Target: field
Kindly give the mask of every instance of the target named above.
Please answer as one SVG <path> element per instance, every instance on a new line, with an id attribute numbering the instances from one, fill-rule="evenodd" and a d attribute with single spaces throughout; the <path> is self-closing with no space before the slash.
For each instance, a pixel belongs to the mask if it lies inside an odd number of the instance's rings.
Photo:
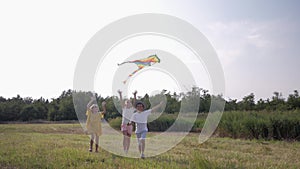
<path id="1" fill-rule="evenodd" d="M 0 168 L 181 168 L 276 168 L 300 168 L 300 142 L 253 140 L 248 140 L 225 138 L 213 137 L 203 144 L 198 144 L 198 134 L 192 133 L 186 137 L 174 148 L 160 155 L 144 159 L 132 158 L 128 158 L 110 153 L 102 149 L 97 153 L 88 153 L 89 139 L 79 124 L 0 124 Z M 134 141 L 131 146 L 132 151 L 137 151 Z M 150 137 L 158 133 L 149 133 Z"/>

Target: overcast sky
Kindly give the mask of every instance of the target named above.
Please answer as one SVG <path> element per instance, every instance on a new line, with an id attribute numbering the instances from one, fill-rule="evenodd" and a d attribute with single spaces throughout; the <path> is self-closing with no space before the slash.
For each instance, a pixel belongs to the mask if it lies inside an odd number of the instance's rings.
<path id="1" fill-rule="evenodd" d="M 299 76 L 300 68 L 300 23 L 299 14 L 300 2 L 291 0 L 282 1 L 270 0 L 261 1 L 257 0 L 240 1 L 236 0 L 222 1 L 181 1 L 177 0 L 151 1 L 109 1 L 105 2 L 93 1 L 49 1 L 45 2 L 28 0 L 28 1 L 12 1 L 0 1 L 0 72 L 1 76 L 0 95 L 7 98 L 13 97 L 19 94 L 23 97 L 30 97 L 37 98 L 41 97 L 50 98 L 57 98 L 63 90 L 72 89 L 75 67 L 81 52 L 88 41 L 99 30 L 110 23 L 127 16 L 144 13 L 158 13 L 171 15 L 182 19 L 192 24 L 208 38 L 218 55 L 224 71 L 226 87 L 226 98 L 239 99 L 251 93 L 255 94 L 256 98 L 270 98 L 275 90 L 282 93 L 285 98 L 296 89 L 300 90 L 300 80 Z"/>

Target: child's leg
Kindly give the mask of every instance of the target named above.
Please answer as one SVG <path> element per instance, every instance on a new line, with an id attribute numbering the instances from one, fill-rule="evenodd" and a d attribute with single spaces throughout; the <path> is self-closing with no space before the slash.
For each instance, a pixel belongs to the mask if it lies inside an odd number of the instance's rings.
<path id="1" fill-rule="evenodd" d="M 95 152 L 98 152 L 99 142 L 99 137 L 96 133 L 95 138 L 96 149 Z"/>
<path id="2" fill-rule="evenodd" d="M 126 136 L 127 132 L 127 127 L 126 126 L 128 125 L 124 124 L 121 124 L 121 130 L 123 134 L 123 149 L 126 154 L 127 144 Z"/>
<path id="3" fill-rule="evenodd" d="M 130 145 L 130 141 L 131 137 L 130 139 L 131 136 L 132 135 L 127 133 L 126 139 L 127 141 L 127 152 L 129 149 Z"/>
<path id="4" fill-rule="evenodd" d="M 93 133 L 92 133 L 90 137 L 91 140 L 94 140 L 95 137 Z"/>
<path id="5" fill-rule="evenodd" d="M 141 154 L 143 154 L 145 149 L 145 139 L 141 139 Z"/>
<path id="6" fill-rule="evenodd" d="M 99 145 L 99 137 L 96 133 L 95 135 L 95 144 L 98 145 Z"/>
<path id="7" fill-rule="evenodd" d="M 128 151 L 129 150 L 130 142 L 131 137 L 130 139 L 132 132 L 132 125 L 127 125 L 126 128 L 127 128 L 126 135 L 126 147 L 127 147 L 126 151 Z"/>
<path id="8" fill-rule="evenodd" d="M 145 143 L 146 136 L 147 132 L 142 132 L 141 134 L 140 143 L 141 147 L 141 151 L 140 154 L 141 152 L 141 157 L 144 158 Z"/>
<path id="9" fill-rule="evenodd" d="M 91 134 L 90 139 L 90 147 L 89 151 L 92 152 L 93 145 L 94 139 L 94 134 Z"/>
<path id="10" fill-rule="evenodd" d="M 127 149 L 127 140 L 126 137 L 127 139 L 126 133 L 127 135 L 127 131 L 123 131 L 123 150 L 126 151 Z"/>
<path id="11" fill-rule="evenodd" d="M 142 151 L 141 146 L 141 133 L 136 133 L 138 144 L 138 148 L 140 155 L 141 153 L 141 149 Z"/>

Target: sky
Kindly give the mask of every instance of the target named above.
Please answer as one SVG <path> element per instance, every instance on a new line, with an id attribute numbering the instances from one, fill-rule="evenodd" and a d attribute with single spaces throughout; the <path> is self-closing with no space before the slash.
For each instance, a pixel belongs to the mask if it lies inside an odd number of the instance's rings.
<path id="1" fill-rule="evenodd" d="M 254 93 L 256 99 L 263 98 L 271 98 L 275 91 L 281 92 L 285 98 L 295 90 L 300 90 L 299 66 L 300 60 L 300 24 L 299 13 L 300 2 L 293 0 L 280 1 L 272 0 L 250 0 L 240 1 L 236 0 L 220 1 L 206 1 L 190 0 L 186 1 L 174 0 L 168 0 L 140 1 L 136 0 L 120 1 L 60 1 L 56 0 L 43 2 L 35 0 L 21 1 L 14 0 L 10 1 L 0 1 L 0 71 L 1 75 L 0 96 L 7 98 L 15 97 L 18 93 L 21 97 L 44 98 L 56 98 L 65 90 L 73 88 L 74 73 L 78 59 L 87 42 L 100 30 L 105 26 L 123 17 L 145 13 L 155 13 L 166 14 L 177 17 L 186 21 L 193 25 L 206 36 L 218 54 L 224 73 L 226 88 L 225 98 L 239 100 L 250 93 Z M 144 81 L 143 74 L 139 74 L 136 78 L 137 87 Z M 209 88 L 206 82 L 198 82 L 200 87 Z M 107 90 L 104 86 L 99 92 L 105 96 Z M 199 81 L 207 81 L 201 77 Z M 175 85 L 170 81 L 170 86 Z"/>

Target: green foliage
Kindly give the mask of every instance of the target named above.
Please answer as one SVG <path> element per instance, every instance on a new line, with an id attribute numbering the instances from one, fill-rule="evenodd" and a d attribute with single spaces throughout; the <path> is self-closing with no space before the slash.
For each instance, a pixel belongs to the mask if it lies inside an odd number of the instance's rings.
<path id="1" fill-rule="evenodd" d="M 267 100 L 259 99 L 255 104 L 255 97 L 253 93 L 246 96 L 240 101 L 234 100 L 226 101 L 225 108 L 225 112 L 222 118 L 217 132 L 222 136 L 228 136 L 234 138 L 261 139 L 270 140 L 270 139 L 281 140 L 300 140 L 300 99 L 298 91 L 296 89 L 292 95 L 291 93 L 285 101 L 280 92 L 274 92 L 272 98 Z M 177 131 L 188 128 L 192 125 L 192 131 L 200 132 L 204 124 L 207 112 L 221 109 L 223 98 L 219 94 L 218 96 L 210 95 L 207 90 L 197 87 L 193 87 L 188 93 L 175 93 L 171 94 L 164 89 L 159 95 L 150 96 L 147 94 L 143 97 L 138 98 L 146 103 L 146 109 L 159 103 L 165 96 L 167 103 L 163 114 L 157 119 L 149 123 L 148 126 L 150 131 L 165 131 L 172 127 L 172 130 Z M 76 120 L 79 118 L 81 122 L 85 122 L 86 105 L 91 100 L 92 92 L 76 91 L 68 90 L 63 92 L 59 97 L 49 101 L 42 98 L 34 99 L 27 97 L 23 98 L 18 95 L 15 97 L 7 99 L 0 96 L 0 121 L 30 121 L 39 119 L 44 120 L 56 121 L 65 120 Z M 113 96 L 104 98 L 96 94 L 97 103 L 102 111 L 101 102 L 106 101 L 107 112 L 104 117 L 116 129 L 120 129 L 121 117 L 120 111 L 121 107 L 119 97 Z M 202 115 L 198 117 L 194 123 L 186 120 L 177 121 L 176 125 L 174 125 L 179 111 L 188 114 L 188 112 L 197 112 Z M 216 101 L 216 106 L 213 110 L 210 106 L 212 100 Z M 196 106 L 200 109 L 191 109 Z M 79 97 L 72 97 L 75 95 Z"/>
<path id="2" fill-rule="evenodd" d="M 149 131 L 155 131 L 160 132 L 168 130 L 168 129 L 172 131 L 186 131 L 183 129 L 187 129 L 190 126 L 192 126 L 191 131 L 193 132 L 197 132 L 201 131 L 205 121 L 206 115 L 204 116 L 199 116 L 194 123 L 188 122 L 189 121 L 180 120 L 176 122 L 176 125 L 174 125 L 175 120 L 176 121 L 178 114 L 179 113 L 171 114 L 163 113 L 160 117 L 148 123 L 148 127 Z M 121 129 L 120 128 L 122 118 L 120 117 L 116 117 L 118 118 L 110 119 L 109 122 L 110 126 L 116 129 L 117 130 Z M 173 127 L 170 129 L 171 125 Z"/>
<path id="3" fill-rule="evenodd" d="M 161 115 L 160 117 L 153 121 L 149 123 L 148 122 L 148 127 L 150 131 L 165 131 L 169 128 L 170 128 L 173 123 L 175 122 L 176 118 L 175 119 L 174 115 Z"/>
<path id="4" fill-rule="evenodd" d="M 222 118 L 218 129 L 222 137 L 223 136 L 229 136 L 235 138 L 265 139 L 266 140 L 272 139 L 279 140 L 300 140 L 300 112 L 298 109 L 297 111 L 281 112 L 271 112 L 273 113 L 267 112 L 225 112 Z"/>
<path id="5" fill-rule="evenodd" d="M 54 100 L 49 104 L 48 109 L 48 115 L 47 119 L 51 121 L 56 121 L 60 119 L 61 118 L 58 110 L 59 109 L 59 105 L 57 100 Z"/>
<path id="6" fill-rule="evenodd" d="M 109 121 L 109 125 L 113 128 L 117 130 L 120 130 L 121 122 L 122 122 L 122 118 L 121 117 L 117 117 L 117 118 L 112 119 Z"/>
<path id="7" fill-rule="evenodd" d="M 253 93 L 252 93 L 249 95 L 244 97 L 241 102 L 237 103 L 241 106 L 239 106 L 239 110 L 246 110 L 246 111 L 250 110 L 254 110 L 255 102 L 254 97 L 255 97 Z"/>
<path id="8" fill-rule="evenodd" d="M 246 131 L 247 138 L 248 137 L 258 139 L 264 138 L 262 139 L 268 139 L 269 137 L 269 131 L 270 123 L 269 119 L 265 116 L 256 112 L 254 113 L 250 113 L 248 117 L 246 118 L 244 123 Z"/>
<path id="9" fill-rule="evenodd" d="M 193 87 L 192 90 L 184 94 L 182 94 L 181 106 L 180 110 L 182 111 L 180 112 L 197 112 L 199 111 L 200 103 L 200 99 L 201 95 L 200 93 L 202 89 L 197 87 Z"/>
<path id="10" fill-rule="evenodd" d="M 299 141 L 300 139 L 300 111 L 294 111 L 290 112 L 286 112 L 282 113 L 282 112 L 279 113 L 275 116 L 271 118 L 270 119 L 271 123 L 271 127 L 273 135 L 273 138 L 276 139 L 282 140 L 284 139 L 293 140 L 295 139 Z"/>
<path id="11" fill-rule="evenodd" d="M 38 112 L 34 106 L 32 105 L 29 105 L 25 106 L 22 110 L 20 114 L 20 119 L 24 121 L 30 121 L 34 119 L 36 119 L 37 115 L 38 117 Z"/>
<path id="12" fill-rule="evenodd" d="M 0 104 L 0 113 L 1 121 L 15 121 L 20 120 L 20 114 L 23 107 L 27 105 L 25 101 L 18 95 L 16 96 L 18 97 L 12 97 L 14 98 L 10 99 L 7 100 L 2 97 Z"/>
<path id="13" fill-rule="evenodd" d="M 58 107 L 58 111 L 61 115 L 60 119 L 57 120 L 77 120 L 77 117 L 75 111 L 73 102 L 72 97 L 72 95 L 67 95 L 69 96 L 65 96 L 63 100 L 62 98 Z"/>
<path id="14" fill-rule="evenodd" d="M 173 113 L 178 112 L 180 111 L 180 106 L 181 102 L 178 99 L 179 96 L 178 96 L 175 91 L 172 96 L 170 93 L 165 94 L 167 101 L 168 104 L 166 104 L 166 107 L 164 111 L 167 113 L 175 114 Z"/>
<path id="15" fill-rule="evenodd" d="M 223 113 L 223 115 L 219 125 L 219 130 L 221 131 L 221 135 L 224 136 L 229 136 L 235 138 L 242 137 L 244 133 L 244 129 L 242 124 L 243 120 L 244 122 L 245 116 L 244 112 L 225 112 L 227 113 Z"/>
<path id="16" fill-rule="evenodd" d="M 107 120 L 112 119 L 123 116 L 121 114 L 121 104 L 118 98 L 114 96 L 115 97 L 105 97 L 107 98 L 103 99 L 104 102 L 104 100 L 106 101 L 107 113 L 105 115 L 105 119 Z M 101 103 L 97 104 L 100 105 L 100 104 Z M 115 104 L 116 101 L 116 106 Z"/>
<path id="17" fill-rule="evenodd" d="M 299 94 L 297 90 L 294 90 L 294 94 L 290 94 L 287 101 L 287 107 L 289 110 L 298 109 L 296 108 L 300 109 L 300 99 Z"/>

